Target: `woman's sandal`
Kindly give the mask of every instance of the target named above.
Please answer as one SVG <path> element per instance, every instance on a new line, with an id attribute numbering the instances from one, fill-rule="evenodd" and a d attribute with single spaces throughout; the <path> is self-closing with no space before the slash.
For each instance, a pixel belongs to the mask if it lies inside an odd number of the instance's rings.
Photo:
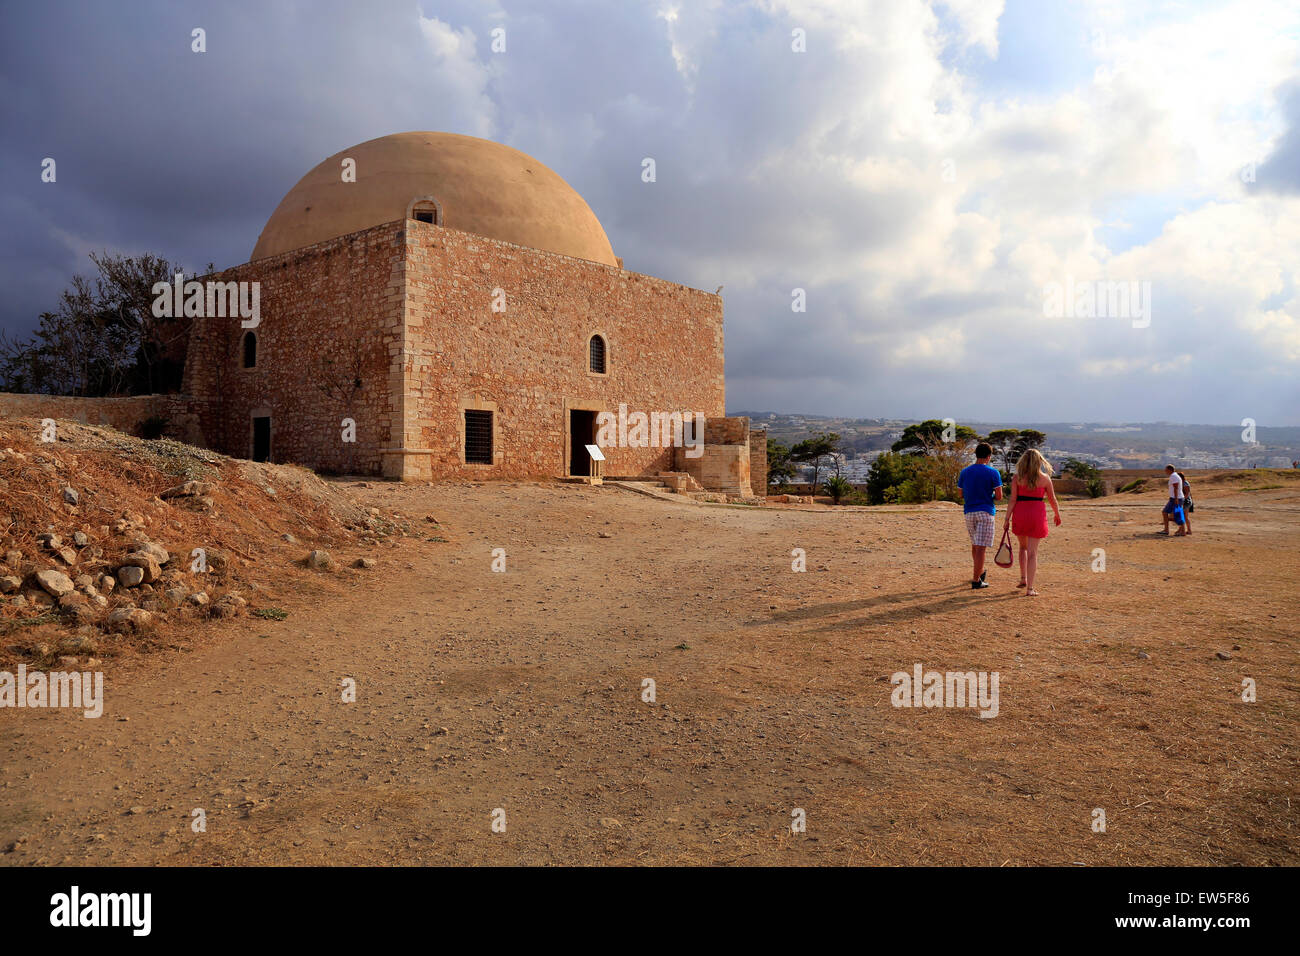
<path id="1" fill-rule="evenodd" d="M 1039 592 L 1035 589 L 1027 589 L 1025 595 L 1026 596 L 1039 596 Z"/>
<path id="2" fill-rule="evenodd" d="M 1027 586 L 1027 582 L 1023 581 L 1021 581 L 1015 586 L 1018 588 L 1023 588 Z"/>

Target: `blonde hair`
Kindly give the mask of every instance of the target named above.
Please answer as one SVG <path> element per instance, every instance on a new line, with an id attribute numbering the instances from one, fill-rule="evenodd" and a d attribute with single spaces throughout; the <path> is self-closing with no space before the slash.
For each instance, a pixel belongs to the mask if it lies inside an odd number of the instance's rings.
<path id="1" fill-rule="evenodd" d="M 1050 481 L 1050 465 L 1041 453 L 1037 449 L 1031 448 L 1025 451 L 1017 462 L 1015 476 L 1021 486 L 1029 488 L 1036 487 L 1040 478 L 1046 476 Z"/>

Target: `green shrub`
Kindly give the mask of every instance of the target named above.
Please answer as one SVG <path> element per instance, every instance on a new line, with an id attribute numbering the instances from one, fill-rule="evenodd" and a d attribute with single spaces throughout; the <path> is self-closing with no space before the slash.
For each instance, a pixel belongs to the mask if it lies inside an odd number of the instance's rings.
<path id="1" fill-rule="evenodd" d="M 849 495 L 853 490 L 849 481 L 841 476 L 837 475 L 831 477 L 824 483 L 823 488 L 826 493 L 831 496 L 833 503 L 838 505 L 842 499 Z"/>

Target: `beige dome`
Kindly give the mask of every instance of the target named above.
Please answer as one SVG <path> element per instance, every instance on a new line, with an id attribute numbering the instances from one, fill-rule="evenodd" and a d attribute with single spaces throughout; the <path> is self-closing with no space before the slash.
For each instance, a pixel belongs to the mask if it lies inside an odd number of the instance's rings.
<path id="1" fill-rule="evenodd" d="M 253 261 L 406 217 L 413 201 L 430 197 L 438 202 L 443 226 L 530 247 L 612 265 L 618 265 L 603 228 L 585 201 L 559 175 L 522 152 L 494 142 L 456 134 L 433 132 L 408 132 L 381 137 L 341 151 L 313 168 L 287 193 L 266 224 L 250 257 Z M 344 158 L 356 161 L 356 182 L 343 182 L 341 172 Z"/>

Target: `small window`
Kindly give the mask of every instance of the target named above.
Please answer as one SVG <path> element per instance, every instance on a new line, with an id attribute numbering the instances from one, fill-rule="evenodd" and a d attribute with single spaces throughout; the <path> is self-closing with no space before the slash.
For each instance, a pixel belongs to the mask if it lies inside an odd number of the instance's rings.
<path id="1" fill-rule="evenodd" d="M 256 367 L 257 361 L 257 338 L 254 332 L 249 331 L 245 333 L 242 344 L 242 367 L 246 369 L 251 369 Z"/>
<path id="2" fill-rule="evenodd" d="M 409 207 L 408 217 L 417 221 L 441 226 L 441 211 L 437 201 L 429 197 L 413 200 Z"/>
<path id="3" fill-rule="evenodd" d="M 601 335 L 593 335 L 590 340 L 589 347 L 589 365 L 591 373 L 606 374 L 606 343 Z"/>
<path id="4" fill-rule="evenodd" d="M 490 465 L 494 463 L 493 454 L 493 411 L 465 409 L 465 462 L 469 463 Z"/>

